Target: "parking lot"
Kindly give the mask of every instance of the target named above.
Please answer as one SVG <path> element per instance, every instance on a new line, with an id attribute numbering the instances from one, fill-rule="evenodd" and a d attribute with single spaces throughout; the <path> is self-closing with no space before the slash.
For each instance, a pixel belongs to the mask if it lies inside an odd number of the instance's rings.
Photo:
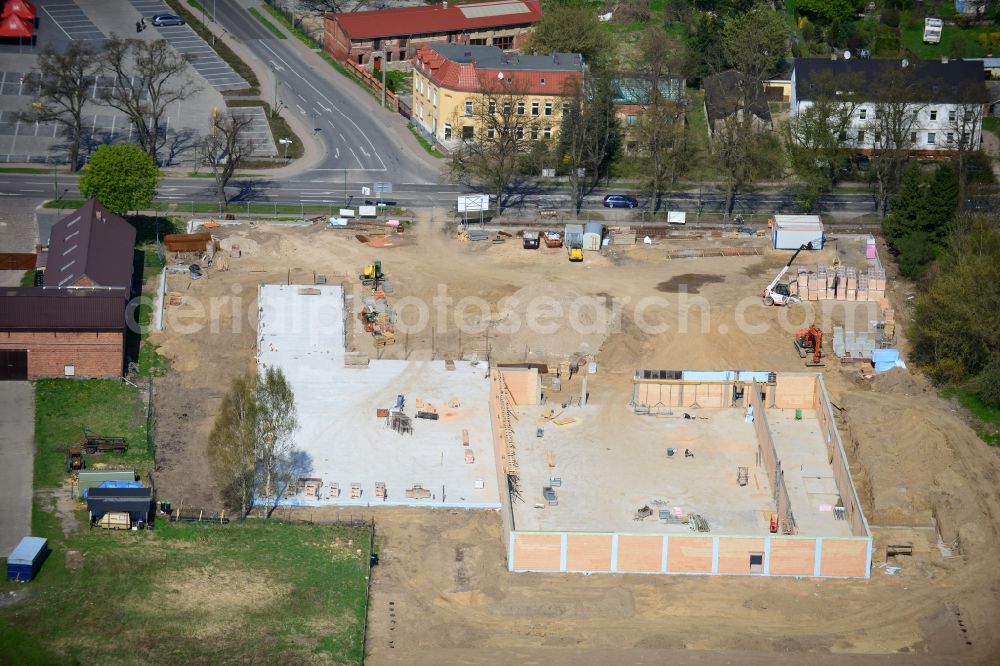
<path id="1" fill-rule="evenodd" d="M 219 57 L 211 47 L 188 26 L 175 26 L 153 27 L 151 23 L 151 17 L 157 14 L 172 13 L 169 7 L 159 0 L 130 0 L 132 6 L 143 16 L 147 18 L 147 26 L 158 31 L 178 52 L 192 58 L 191 65 L 212 87 L 219 91 L 244 88 L 248 87 L 247 82 L 241 77 L 224 61 Z"/>
<path id="2" fill-rule="evenodd" d="M 106 35 L 90 20 L 73 0 L 47 0 L 39 7 L 41 20 L 50 19 L 61 32 L 69 39 L 74 41 L 103 40 Z"/>
<path id="3" fill-rule="evenodd" d="M 243 107 L 230 110 L 234 115 L 244 117 L 248 116 L 252 117 L 252 124 L 243 132 L 246 137 L 253 141 L 254 147 L 253 155 L 258 157 L 267 156 L 275 156 L 277 152 L 275 142 L 262 107 Z"/>

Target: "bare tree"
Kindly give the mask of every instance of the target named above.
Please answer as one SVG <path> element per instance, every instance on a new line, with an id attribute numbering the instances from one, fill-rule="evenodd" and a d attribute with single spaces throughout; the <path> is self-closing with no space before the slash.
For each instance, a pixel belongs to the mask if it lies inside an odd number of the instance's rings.
<path id="1" fill-rule="evenodd" d="M 722 30 L 723 51 L 728 62 L 743 76 L 745 83 L 741 88 L 741 109 L 753 109 L 764 96 L 764 82 L 788 51 L 788 29 L 784 16 L 761 2 L 742 14 L 734 14 L 725 21 Z M 752 114 L 744 114 L 742 121 L 744 131 L 748 131 L 752 122 Z"/>
<path id="2" fill-rule="evenodd" d="M 501 80 L 482 74 L 480 82 L 481 93 L 470 101 L 472 107 L 465 109 L 465 115 L 451 117 L 452 132 L 459 132 L 463 144 L 452 153 L 451 172 L 461 180 L 468 182 L 479 182 L 486 186 L 496 198 L 498 208 L 504 208 L 509 186 L 521 172 L 521 156 L 529 150 L 533 139 L 538 139 L 539 118 L 528 114 L 526 94 L 516 80 L 506 79 Z"/>
<path id="3" fill-rule="evenodd" d="M 229 113 L 217 113 L 213 115 L 210 133 L 201 139 L 198 148 L 198 155 L 201 163 L 210 167 L 215 178 L 217 198 L 222 212 L 228 201 L 225 188 L 237 169 L 254 151 L 254 141 L 245 134 L 253 121 L 253 116 L 232 109 Z"/>
<path id="4" fill-rule="evenodd" d="M 645 172 L 651 193 L 650 210 L 654 211 L 658 209 L 662 192 L 674 184 L 679 174 L 683 172 L 686 163 L 693 157 L 691 145 L 688 141 L 688 132 L 683 105 L 673 101 L 665 99 L 657 92 L 652 103 L 646 108 L 635 129 L 635 136 L 640 152 L 639 158 L 645 167 Z"/>
<path id="5" fill-rule="evenodd" d="M 105 43 L 104 63 L 113 80 L 111 85 L 101 92 L 101 102 L 125 114 L 134 126 L 134 135 L 139 145 L 156 160 L 159 149 L 166 141 L 166 133 L 162 125 L 162 118 L 170 104 L 189 97 L 199 90 L 186 75 L 189 65 L 189 58 L 178 54 L 165 40 L 146 41 L 134 39 L 122 39 L 113 34 Z"/>
<path id="6" fill-rule="evenodd" d="M 38 71 L 30 77 L 30 90 L 37 97 L 31 109 L 16 115 L 23 122 L 53 122 L 59 125 L 63 134 L 69 141 L 69 162 L 72 172 L 80 168 L 80 153 L 86 130 L 83 123 L 83 110 L 102 68 L 102 64 L 95 50 L 85 42 L 73 41 L 64 52 L 59 52 L 48 46 L 38 55 Z"/>
<path id="7" fill-rule="evenodd" d="M 923 97 L 923 88 L 929 85 L 925 81 L 918 85 L 911 68 L 906 66 L 887 70 L 877 83 L 879 98 L 874 105 L 874 114 L 867 126 L 866 133 L 870 131 L 872 138 L 872 184 L 878 212 L 882 217 L 886 214 L 891 198 L 899 189 L 905 164 L 910 158 L 920 126 L 920 113 L 928 104 L 914 101 Z"/>
<path id="8" fill-rule="evenodd" d="M 981 138 L 982 122 L 985 108 L 982 90 L 979 86 L 963 86 L 958 91 L 957 103 L 948 109 L 948 132 L 952 134 L 950 145 L 954 149 L 958 177 L 960 206 L 964 206 L 969 174 L 970 155 L 978 151 Z"/>
<path id="9" fill-rule="evenodd" d="M 295 472 L 294 449 L 292 436 L 299 426 L 293 392 L 282 371 L 273 367 L 265 367 L 257 379 L 256 397 L 257 413 L 257 460 L 260 494 L 263 500 L 266 517 L 270 517 L 277 506 L 277 502 L 294 479 Z"/>
<path id="10" fill-rule="evenodd" d="M 574 208 L 577 213 L 581 210 L 584 196 L 595 188 L 598 182 L 607 175 L 611 163 L 618 152 L 621 142 L 621 131 L 615 113 L 610 74 L 593 71 L 582 84 L 575 81 L 570 89 L 560 131 L 560 152 L 563 157 L 563 162 L 569 165 Z"/>
<path id="11" fill-rule="evenodd" d="M 847 135 L 852 123 L 852 119 L 861 101 L 858 93 L 862 88 L 863 81 L 859 76 L 848 74 L 834 77 L 831 71 L 817 73 L 810 82 L 813 92 L 808 106 L 803 106 L 788 122 L 788 151 L 792 167 L 800 181 L 796 187 L 798 203 L 803 209 L 812 210 L 823 195 L 835 185 L 841 166 L 846 162 L 851 150 L 851 142 Z"/>
<path id="12" fill-rule="evenodd" d="M 241 517 L 246 517 L 252 511 L 258 488 L 257 477 L 257 408 L 254 376 L 250 375 L 236 378 L 224 397 L 209 437 L 208 453 L 213 472 L 227 502 L 238 509 Z"/>
<path id="13" fill-rule="evenodd" d="M 358 11 L 376 3 L 374 3 L 369 0 L 297 0 L 298 7 L 303 10 L 318 16 L 322 16 L 327 13 L 341 13 Z"/>

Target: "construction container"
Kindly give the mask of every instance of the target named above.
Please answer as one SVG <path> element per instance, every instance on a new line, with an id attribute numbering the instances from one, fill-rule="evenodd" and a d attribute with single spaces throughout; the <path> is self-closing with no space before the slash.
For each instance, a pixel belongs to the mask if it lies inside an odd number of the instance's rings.
<path id="1" fill-rule="evenodd" d="M 604 233 L 604 225 L 597 222 L 589 222 L 584 225 L 583 239 L 582 240 L 584 250 L 589 251 L 599 251 L 602 245 Z"/>
<path id="2" fill-rule="evenodd" d="M 195 234 L 168 234 L 163 237 L 163 242 L 168 252 L 204 252 L 207 244 L 212 240 L 211 234 L 202 233 Z"/>
<path id="3" fill-rule="evenodd" d="M 27 536 L 23 538 L 10 554 L 7 561 L 7 580 L 25 582 L 32 580 L 37 574 L 48 552 L 47 538 Z"/>
<path id="4" fill-rule="evenodd" d="M 539 232 L 535 231 L 525 231 L 523 234 L 523 249 L 539 249 Z"/>
<path id="5" fill-rule="evenodd" d="M 564 243 L 567 247 L 572 247 L 582 245 L 584 233 L 584 224 L 576 223 L 565 224 Z"/>
<path id="6" fill-rule="evenodd" d="M 803 245 L 812 244 L 812 249 L 822 249 L 824 240 L 824 230 L 822 222 L 818 215 L 776 215 L 771 218 L 770 223 L 774 248 L 796 250 Z"/>
<path id="7" fill-rule="evenodd" d="M 105 514 L 97 521 L 97 525 L 103 529 L 122 530 L 131 530 L 132 524 L 130 514 L 126 512 L 110 512 Z"/>

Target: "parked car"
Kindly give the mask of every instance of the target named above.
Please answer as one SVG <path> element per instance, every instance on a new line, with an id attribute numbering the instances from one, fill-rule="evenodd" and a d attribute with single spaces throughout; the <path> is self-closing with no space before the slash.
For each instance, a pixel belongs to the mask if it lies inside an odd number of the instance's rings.
<path id="1" fill-rule="evenodd" d="M 604 198 L 603 203 L 604 207 L 611 208 L 616 208 L 620 207 L 625 208 L 635 208 L 639 206 L 637 199 L 633 197 L 625 195 L 608 195 Z"/>
<path id="2" fill-rule="evenodd" d="M 184 25 L 185 21 L 182 17 L 172 14 L 159 14 L 153 16 L 151 21 L 153 26 L 175 26 Z"/>

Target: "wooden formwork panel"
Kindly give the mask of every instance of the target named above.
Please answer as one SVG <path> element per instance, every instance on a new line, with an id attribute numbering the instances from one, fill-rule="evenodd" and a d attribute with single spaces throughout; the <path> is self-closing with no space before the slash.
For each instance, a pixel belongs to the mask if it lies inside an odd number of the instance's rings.
<path id="1" fill-rule="evenodd" d="M 617 571 L 622 572 L 661 572 L 663 537 L 658 535 L 645 536 L 619 535 L 618 550 Z"/>
<path id="2" fill-rule="evenodd" d="M 822 546 L 821 575 L 837 577 L 864 577 L 867 572 L 868 539 L 837 539 L 833 540 L 824 540 Z"/>
<path id="3" fill-rule="evenodd" d="M 668 539 L 668 571 L 672 573 L 712 573 L 712 564 L 713 542 L 711 537 L 680 536 L 671 535 Z"/>
<path id="4" fill-rule="evenodd" d="M 718 560 L 718 567 L 717 572 L 721 574 L 750 574 L 750 554 L 764 554 L 764 538 L 721 537 L 719 541 Z"/>
<path id="5" fill-rule="evenodd" d="M 602 535 L 578 535 L 570 534 L 567 538 L 566 567 L 568 571 L 588 571 L 611 572 L 612 535 L 608 534 Z"/>
<path id="6" fill-rule="evenodd" d="M 514 540 L 512 568 L 516 570 L 527 570 L 556 571 L 560 570 L 561 550 L 561 534 L 523 534 L 515 532 L 511 535 Z"/>
<path id="7" fill-rule="evenodd" d="M 813 409 L 815 404 L 816 390 L 816 377 L 811 375 L 799 375 L 779 373 L 776 378 L 775 395 L 775 407 L 780 408 L 804 408 Z"/>
<path id="8" fill-rule="evenodd" d="M 792 538 L 772 537 L 769 573 L 773 575 L 813 576 L 814 568 L 816 544 L 815 539 Z"/>

